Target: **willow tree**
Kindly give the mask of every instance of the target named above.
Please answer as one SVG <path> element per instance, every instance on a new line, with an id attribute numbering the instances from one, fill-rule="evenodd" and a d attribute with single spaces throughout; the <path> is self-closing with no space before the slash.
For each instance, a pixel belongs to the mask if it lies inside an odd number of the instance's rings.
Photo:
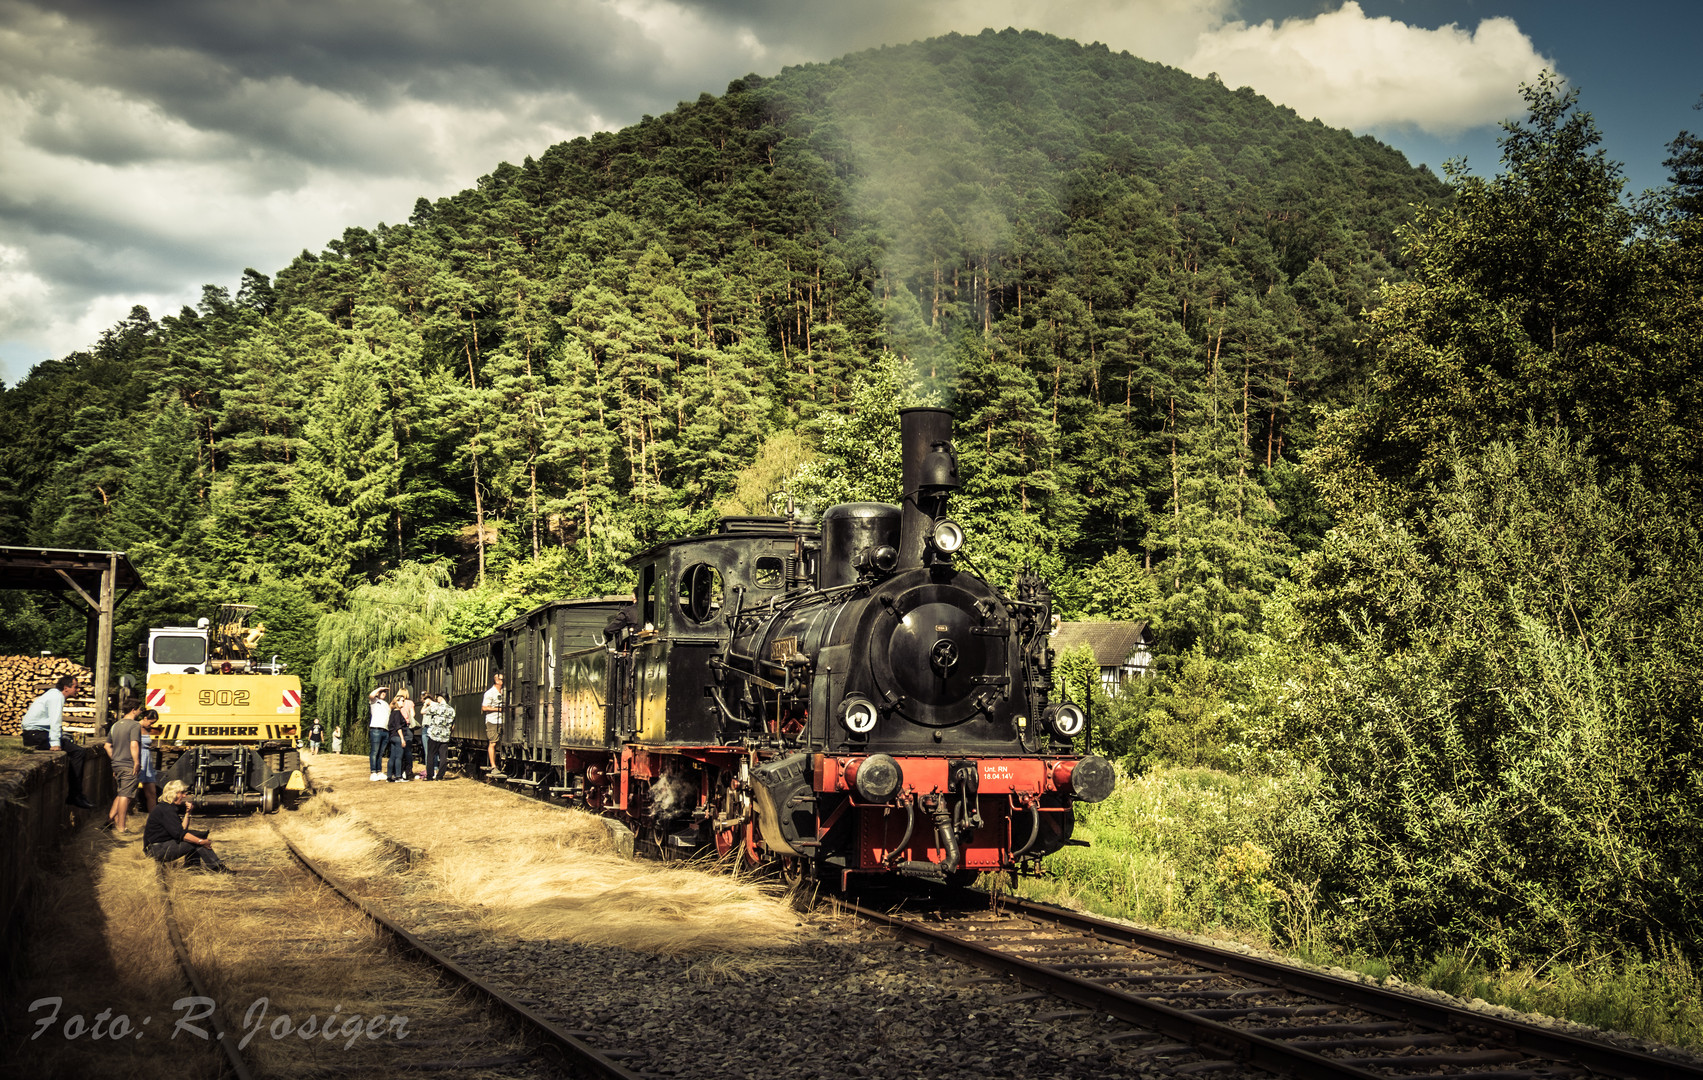
<path id="1" fill-rule="evenodd" d="M 318 692 L 320 718 L 331 727 L 345 726 L 344 745 L 350 753 L 364 753 L 368 748 L 366 723 L 355 723 L 377 674 L 443 647 L 446 643 L 441 627 L 461 595 L 450 586 L 449 566 L 441 563 L 426 564 L 407 562 L 374 583 L 359 585 L 350 594 L 348 608 L 325 615 L 318 623 L 317 656 L 311 675 Z"/>

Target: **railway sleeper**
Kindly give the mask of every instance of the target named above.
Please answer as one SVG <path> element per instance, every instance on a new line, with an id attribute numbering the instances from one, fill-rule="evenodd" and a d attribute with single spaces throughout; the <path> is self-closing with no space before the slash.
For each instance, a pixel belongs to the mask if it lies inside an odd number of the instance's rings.
<path id="1" fill-rule="evenodd" d="M 1289 1029 L 1289 1039 L 1280 1034 L 1274 1036 L 1301 1048 L 1310 1050 L 1325 1049 L 1393 1049 L 1422 1048 L 1459 1045 L 1459 1040 L 1455 1036 L 1444 1033 L 1368 1038 L 1340 1038 L 1313 1040 L 1301 1037 L 1304 1033 Z"/>
<path id="2" fill-rule="evenodd" d="M 1346 1064 L 1362 1067 L 1372 1066 L 1394 1070 L 1427 1070 L 1442 1066 L 1461 1066 L 1488 1065 L 1531 1061 L 1531 1056 L 1514 1050 L 1489 1049 L 1449 1054 L 1424 1054 L 1393 1056 L 1366 1056 L 1336 1059 Z"/>
<path id="3" fill-rule="evenodd" d="M 1327 1036 L 1349 1035 L 1358 1036 L 1381 1032 L 1412 1030 L 1414 1025 L 1399 1021 L 1381 1021 L 1359 1024 L 1325 1024 L 1297 1027 L 1292 1025 L 1252 1028 L 1245 1029 L 1252 1034 L 1278 1038 L 1310 1035 Z"/>

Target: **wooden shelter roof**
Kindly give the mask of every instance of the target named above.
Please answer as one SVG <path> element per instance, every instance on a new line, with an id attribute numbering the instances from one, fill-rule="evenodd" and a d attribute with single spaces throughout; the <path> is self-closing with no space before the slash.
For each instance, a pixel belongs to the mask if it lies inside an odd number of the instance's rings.
<path id="1" fill-rule="evenodd" d="M 0 589 L 60 592 L 71 586 L 87 596 L 99 596 L 101 578 L 116 557 L 117 573 L 114 588 L 125 594 L 145 585 L 141 576 L 124 552 L 91 551 L 9 546 L 0 546 Z"/>

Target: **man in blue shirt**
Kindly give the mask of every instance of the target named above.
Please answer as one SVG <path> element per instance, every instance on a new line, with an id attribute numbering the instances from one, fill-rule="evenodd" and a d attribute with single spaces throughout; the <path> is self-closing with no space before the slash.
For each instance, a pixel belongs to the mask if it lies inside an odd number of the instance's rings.
<path id="1" fill-rule="evenodd" d="M 22 719 L 22 740 L 26 748 L 32 750 L 62 750 L 65 754 L 71 789 L 66 800 L 67 804 L 84 809 L 93 809 L 94 805 L 84 793 L 84 749 L 61 730 L 66 695 L 76 692 L 78 686 L 76 676 L 67 675 L 59 678 L 54 686 L 45 691 L 29 705 Z"/>

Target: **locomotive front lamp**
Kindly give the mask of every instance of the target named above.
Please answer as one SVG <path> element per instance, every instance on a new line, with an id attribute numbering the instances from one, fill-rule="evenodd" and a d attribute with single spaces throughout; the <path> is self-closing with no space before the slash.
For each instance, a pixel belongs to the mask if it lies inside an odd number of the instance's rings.
<path id="1" fill-rule="evenodd" d="M 854 696 L 846 699 L 842 704 L 840 710 L 841 721 L 849 732 L 859 735 L 866 735 L 876 727 L 879 714 L 874 703 L 864 698 Z"/>
<path id="2" fill-rule="evenodd" d="M 1073 703 L 1060 703 L 1048 707 L 1043 717 L 1048 728 L 1061 737 L 1069 739 L 1081 733 L 1086 724 L 1087 717 L 1083 709 Z"/>
<path id="3" fill-rule="evenodd" d="M 934 524 L 930 536 L 930 542 L 936 551 L 950 555 L 960 550 L 965 542 L 966 534 L 961 525 L 949 518 L 942 518 Z"/>

